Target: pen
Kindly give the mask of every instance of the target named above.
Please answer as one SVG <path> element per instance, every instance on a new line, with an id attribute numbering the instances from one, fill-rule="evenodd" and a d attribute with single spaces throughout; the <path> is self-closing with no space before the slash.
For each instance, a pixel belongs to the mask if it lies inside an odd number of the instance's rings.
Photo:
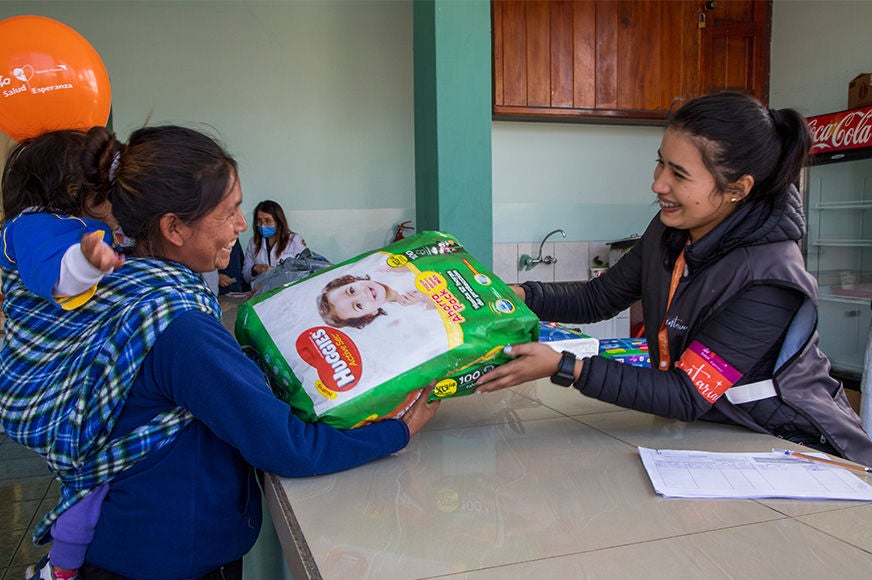
<path id="1" fill-rule="evenodd" d="M 872 468 L 864 466 L 845 463 L 822 458 L 795 451 L 785 449 L 773 448 L 772 451 L 778 453 L 783 453 L 784 455 L 827 464 L 836 466 L 851 470 L 859 471 L 872 474 Z"/>

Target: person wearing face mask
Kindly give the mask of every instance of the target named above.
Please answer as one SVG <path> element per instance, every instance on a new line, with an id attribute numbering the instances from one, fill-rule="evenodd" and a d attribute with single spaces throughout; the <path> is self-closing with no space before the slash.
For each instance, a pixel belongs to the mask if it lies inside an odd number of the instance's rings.
<path id="1" fill-rule="evenodd" d="M 254 209 L 254 234 L 248 245 L 244 258 L 243 269 L 243 277 L 247 283 L 251 283 L 255 277 L 275 267 L 281 260 L 294 257 L 307 248 L 306 243 L 300 235 L 292 231 L 288 225 L 283 209 L 276 201 L 266 200 L 259 203 Z"/>

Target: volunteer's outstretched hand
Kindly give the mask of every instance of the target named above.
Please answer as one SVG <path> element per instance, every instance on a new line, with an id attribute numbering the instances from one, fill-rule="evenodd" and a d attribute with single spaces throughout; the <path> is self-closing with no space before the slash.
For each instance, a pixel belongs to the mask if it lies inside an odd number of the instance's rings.
<path id="1" fill-rule="evenodd" d="M 435 415 L 442 401 L 435 401 L 429 404 L 427 400 L 432 392 L 435 382 L 420 390 L 419 389 L 417 398 L 411 406 L 400 418 L 403 421 L 407 424 L 411 436 L 413 436 L 425 426 Z"/>
<path id="2" fill-rule="evenodd" d="M 476 392 L 485 393 L 517 385 L 534 380 L 552 376 L 557 372 L 561 357 L 561 353 L 544 344 L 538 343 L 525 343 L 506 347 L 506 353 L 516 358 L 502 365 L 498 366 L 478 379 Z"/>

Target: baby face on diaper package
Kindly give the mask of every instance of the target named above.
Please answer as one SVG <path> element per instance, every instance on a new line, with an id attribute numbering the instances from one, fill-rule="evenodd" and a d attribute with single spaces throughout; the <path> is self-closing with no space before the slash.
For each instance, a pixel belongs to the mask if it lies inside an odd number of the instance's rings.
<path id="1" fill-rule="evenodd" d="M 429 231 L 420 233 L 326 269 L 240 304 L 234 332 L 246 351 L 258 361 L 277 395 L 288 403 L 306 421 L 320 420 L 343 429 L 400 413 L 411 402 L 411 393 L 435 380 L 433 399 L 455 397 L 473 393 L 475 381 L 481 374 L 510 359 L 502 352 L 505 345 L 538 340 L 539 321 L 511 289 L 466 252 L 459 241 L 447 233 Z"/>

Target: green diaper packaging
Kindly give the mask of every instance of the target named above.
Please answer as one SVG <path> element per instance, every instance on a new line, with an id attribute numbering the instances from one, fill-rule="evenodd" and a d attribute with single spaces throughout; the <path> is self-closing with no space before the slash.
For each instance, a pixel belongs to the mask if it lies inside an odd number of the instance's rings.
<path id="1" fill-rule="evenodd" d="M 456 397 L 472 393 L 477 377 L 510 358 L 502 352 L 505 345 L 538 340 L 539 321 L 508 286 L 474 259 L 453 235 L 428 230 L 331 267 L 240 304 L 234 332 L 248 354 L 257 360 L 278 396 L 290 404 L 296 413 L 307 421 L 319 420 L 344 429 L 400 413 L 411 404 L 415 390 L 437 380 L 432 399 Z"/>

